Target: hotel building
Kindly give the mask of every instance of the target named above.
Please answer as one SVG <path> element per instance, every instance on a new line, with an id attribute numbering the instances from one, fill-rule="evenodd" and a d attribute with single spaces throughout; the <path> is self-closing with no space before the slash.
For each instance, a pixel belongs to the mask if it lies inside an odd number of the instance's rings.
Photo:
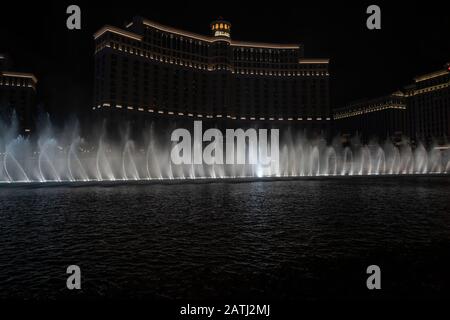
<path id="1" fill-rule="evenodd" d="M 6 118 L 10 116 L 13 110 L 16 112 L 16 115 L 19 122 L 19 129 L 21 133 L 29 133 L 33 126 L 33 115 L 35 104 L 37 78 L 32 74 L 12 71 L 12 64 L 10 58 L 4 54 L 0 54 L 0 115 Z"/>
<path id="2" fill-rule="evenodd" d="M 405 135 L 415 141 L 447 143 L 447 139 L 450 135 L 450 63 L 439 70 L 414 78 L 414 83 L 388 96 L 353 103 L 343 108 L 334 110 L 334 117 L 336 128 L 343 134 L 353 134 L 358 132 L 367 138 L 371 136 L 377 136 L 382 138 Z"/>
<path id="3" fill-rule="evenodd" d="M 402 92 L 396 92 L 392 94 L 376 98 L 353 102 L 345 107 L 334 110 L 334 117 L 335 127 L 341 134 L 351 135 L 358 133 L 367 139 L 373 136 L 383 138 L 395 136 L 400 136 L 404 133 L 404 129 L 406 125 L 406 101 Z"/>
<path id="4" fill-rule="evenodd" d="M 197 34 L 162 25 L 136 16 L 124 29 L 106 25 L 95 33 L 95 66 L 94 111 L 104 116 L 118 120 L 125 118 L 139 120 L 155 117 L 206 119 L 225 119 L 231 121 L 291 122 L 315 128 L 327 128 L 331 118 L 329 98 L 329 80 L 328 59 L 305 58 L 303 44 L 276 44 L 238 41 L 231 38 L 231 23 L 220 19 L 211 23 L 209 36 Z"/>

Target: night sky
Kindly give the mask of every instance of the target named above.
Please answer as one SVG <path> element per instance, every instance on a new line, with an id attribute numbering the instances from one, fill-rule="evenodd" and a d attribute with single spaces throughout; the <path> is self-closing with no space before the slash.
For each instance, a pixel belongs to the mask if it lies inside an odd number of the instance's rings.
<path id="1" fill-rule="evenodd" d="M 449 11 L 445 8 L 444 1 L 433 3 L 429 1 L 396 3 L 366 2 L 357 5 L 344 1 L 325 2 L 317 1 L 234 2 L 221 0 L 222 5 L 214 6 L 212 1 L 202 4 L 192 1 L 173 2 L 137 1 L 36 1 L 28 3 L 17 2 L 2 3 L 0 26 L 0 52 L 10 54 L 16 71 L 33 72 L 39 79 L 38 92 L 40 101 L 47 111 L 67 115 L 91 106 L 93 86 L 93 33 L 105 24 L 122 27 L 136 14 L 166 25 L 202 34 L 209 34 L 209 23 L 220 15 L 232 23 L 232 38 L 240 40 L 282 43 L 303 43 L 306 57 L 317 58 L 330 58 L 332 107 L 340 107 L 351 101 L 390 93 L 412 82 L 413 77 L 422 73 L 434 71 L 450 61 L 450 26 Z M 66 7 L 71 4 L 80 5 L 82 14 L 82 29 L 71 31 L 66 28 Z M 366 28 L 366 7 L 372 3 L 381 6 L 382 29 L 371 31 Z"/>

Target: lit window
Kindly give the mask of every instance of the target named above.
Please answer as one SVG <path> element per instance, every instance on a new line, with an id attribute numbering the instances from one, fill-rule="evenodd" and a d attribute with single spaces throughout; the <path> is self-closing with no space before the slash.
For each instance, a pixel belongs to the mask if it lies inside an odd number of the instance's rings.
<path id="1" fill-rule="evenodd" d="M 221 22 L 220 27 L 222 30 L 223 28 L 223 24 Z"/>

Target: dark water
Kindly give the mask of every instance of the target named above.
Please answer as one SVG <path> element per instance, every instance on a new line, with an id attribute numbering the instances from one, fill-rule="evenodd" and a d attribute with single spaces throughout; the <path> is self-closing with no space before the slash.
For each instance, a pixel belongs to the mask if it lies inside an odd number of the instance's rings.
<path id="1" fill-rule="evenodd" d="M 92 299 L 108 297 L 154 299 L 172 298 L 197 299 L 255 299 L 382 298 L 396 299 L 449 297 L 450 288 L 450 178 L 378 178 L 364 181 L 360 179 L 171 185 L 96 187 L 77 188 L 69 187 L 0 189 L 0 298 L 87 298 Z M 374 292 L 366 289 L 366 267 L 372 264 L 380 265 L 382 272 L 382 290 Z M 66 266 L 78 264 L 82 271 L 82 290 L 75 292 L 66 289 Z"/>

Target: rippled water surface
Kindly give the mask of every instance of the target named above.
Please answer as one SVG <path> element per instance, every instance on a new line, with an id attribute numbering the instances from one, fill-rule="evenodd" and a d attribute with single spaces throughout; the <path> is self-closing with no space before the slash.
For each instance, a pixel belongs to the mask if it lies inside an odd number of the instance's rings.
<path id="1" fill-rule="evenodd" d="M 408 298 L 449 296 L 450 285 L 450 178 L 398 178 L 309 180 L 268 182 L 161 185 L 128 185 L 105 187 L 0 188 L 0 297 L 51 299 L 81 297 L 92 299 L 109 297 L 155 299 L 172 298 L 201 299 L 253 298 L 281 299 L 350 298 Z M 74 293 L 65 289 L 66 267 L 71 264 L 78 264 L 82 271 L 82 290 Z M 375 292 L 366 290 L 366 267 L 377 263 L 382 269 L 382 291 Z"/>

